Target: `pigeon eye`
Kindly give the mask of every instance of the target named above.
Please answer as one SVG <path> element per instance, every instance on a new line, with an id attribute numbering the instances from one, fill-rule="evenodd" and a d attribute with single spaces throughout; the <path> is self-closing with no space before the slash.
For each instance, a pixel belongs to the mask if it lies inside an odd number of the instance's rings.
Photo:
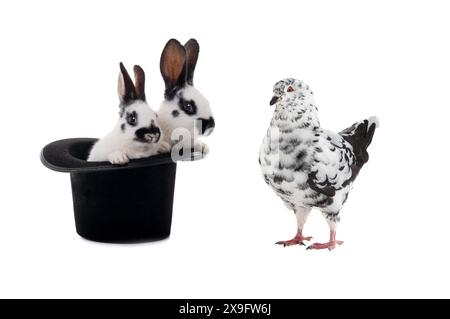
<path id="1" fill-rule="evenodd" d="M 290 86 L 287 88 L 287 92 L 293 92 L 294 90 L 292 86 Z"/>

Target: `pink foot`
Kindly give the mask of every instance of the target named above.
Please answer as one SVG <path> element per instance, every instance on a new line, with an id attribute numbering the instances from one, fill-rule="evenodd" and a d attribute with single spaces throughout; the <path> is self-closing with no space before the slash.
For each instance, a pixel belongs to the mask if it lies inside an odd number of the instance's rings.
<path id="1" fill-rule="evenodd" d="M 307 247 L 307 250 L 318 249 L 324 249 L 328 248 L 330 251 L 334 249 L 335 249 L 336 245 L 342 245 L 344 241 L 336 240 L 336 232 L 334 231 L 330 231 L 330 238 L 329 242 L 325 243 L 315 243 Z"/>
<path id="2" fill-rule="evenodd" d="M 344 241 L 336 240 L 335 241 L 331 241 L 326 243 L 315 243 L 307 247 L 307 250 L 318 249 L 324 249 L 328 248 L 330 251 L 334 249 L 335 249 L 336 245 L 342 245 Z"/>
<path id="3" fill-rule="evenodd" d="M 313 238 L 310 236 L 303 236 L 301 231 L 298 231 L 296 236 L 293 239 L 284 241 L 279 241 L 275 243 L 278 245 L 283 245 L 284 247 L 294 245 L 305 245 L 303 242 L 304 240 L 307 241 L 311 240 Z"/>

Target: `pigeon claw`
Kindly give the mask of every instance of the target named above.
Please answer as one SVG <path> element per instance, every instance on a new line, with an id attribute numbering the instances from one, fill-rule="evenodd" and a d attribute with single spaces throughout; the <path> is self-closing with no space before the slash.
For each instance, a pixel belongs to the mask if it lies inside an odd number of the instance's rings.
<path id="1" fill-rule="evenodd" d="M 311 250 L 315 249 L 316 250 L 327 249 L 330 251 L 336 248 L 337 245 L 342 245 L 343 243 L 344 242 L 339 240 L 335 240 L 325 243 L 315 243 L 307 247 L 307 250 Z"/>
<path id="2" fill-rule="evenodd" d="M 309 237 L 298 236 L 297 234 L 297 236 L 290 240 L 276 242 L 276 245 L 283 245 L 283 247 L 297 245 L 301 245 L 305 246 L 306 245 L 302 242 L 304 241 L 308 241 L 312 239 L 312 237 L 308 236 Z"/>

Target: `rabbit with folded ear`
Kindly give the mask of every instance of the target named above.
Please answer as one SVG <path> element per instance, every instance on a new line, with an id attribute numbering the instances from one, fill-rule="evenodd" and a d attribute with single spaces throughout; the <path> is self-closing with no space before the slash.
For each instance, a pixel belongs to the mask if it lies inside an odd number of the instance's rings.
<path id="1" fill-rule="evenodd" d="M 146 157 L 160 153 L 168 152 L 171 146 L 163 140 L 163 133 L 159 126 L 156 112 L 152 110 L 146 102 L 145 89 L 145 74 L 142 68 L 138 65 L 134 65 L 135 85 L 134 84 L 122 63 L 120 63 L 120 70 L 118 84 L 118 92 L 120 100 L 120 117 L 112 131 L 93 145 L 87 160 L 90 161 L 108 161 L 114 164 L 126 164 L 130 159 L 134 159 Z"/>
<path id="2" fill-rule="evenodd" d="M 186 146 L 193 147 L 195 151 L 200 151 L 204 154 L 207 154 L 209 150 L 206 144 L 197 139 L 200 136 L 207 136 L 212 132 L 215 126 L 215 122 L 207 99 L 194 87 L 193 82 L 194 73 L 199 53 L 199 44 L 195 39 L 191 39 L 183 46 L 175 39 L 171 39 L 167 43 L 162 53 L 160 63 L 160 69 L 165 85 L 164 101 L 162 103 L 158 112 L 159 119 L 165 136 L 165 140 L 173 145 L 180 142 Z M 180 139 L 174 131 L 179 128 L 183 129 L 191 135 Z"/>

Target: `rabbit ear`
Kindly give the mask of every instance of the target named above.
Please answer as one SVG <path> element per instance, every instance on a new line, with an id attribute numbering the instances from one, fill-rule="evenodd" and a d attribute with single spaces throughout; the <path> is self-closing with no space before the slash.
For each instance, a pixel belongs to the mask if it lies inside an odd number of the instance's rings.
<path id="1" fill-rule="evenodd" d="M 120 62 L 120 70 L 118 82 L 118 92 L 121 103 L 126 103 L 132 100 L 136 100 L 136 93 L 134 85 L 129 75 L 122 62 Z"/>
<path id="2" fill-rule="evenodd" d="M 173 90 L 177 86 L 182 86 L 185 84 L 186 78 L 185 68 L 186 54 L 185 48 L 175 39 L 170 39 L 167 43 L 163 50 L 161 57 L 160 63 L 160 67 L 161 73 L 165 83 L 166 88 L 166 92 Z"/>
<path id="3" fill-rule="evenodd" d="M 145 91 L 145 73 L 143 69 L 138 65 L 135 65 L 133 69 L 134 71 L 135 80 L 135 84 L 136 98 L 140 100 L 145 101 L 146 100 Z"/>
<path id="4" fill-rule="evenodd" d="M 187 83 L 191 85 L 193 85 L 193 79 L 194 73 L 198 58 L 199 52 L 199 45 L 196 39 L 191 39 L 184 45 L 186 52 L 186 75 Z"/>

